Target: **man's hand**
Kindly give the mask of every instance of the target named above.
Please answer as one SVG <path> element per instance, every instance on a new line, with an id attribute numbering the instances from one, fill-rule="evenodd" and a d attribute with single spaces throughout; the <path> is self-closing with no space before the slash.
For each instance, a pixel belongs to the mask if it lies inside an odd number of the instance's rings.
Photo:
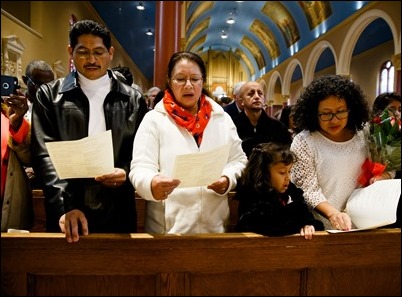
<path id="1" fill-rule="evenodd" d="M 82 235 L 88 235 L 88 223 L 86 218 L 83 212 L 77 209 L 68 212 L 60 217 L 59 224 L 62 233 L 65 233 L 66 238 L 69 243 L 78 242 L 79 240 L 79 229 L 81 226 Z"/>

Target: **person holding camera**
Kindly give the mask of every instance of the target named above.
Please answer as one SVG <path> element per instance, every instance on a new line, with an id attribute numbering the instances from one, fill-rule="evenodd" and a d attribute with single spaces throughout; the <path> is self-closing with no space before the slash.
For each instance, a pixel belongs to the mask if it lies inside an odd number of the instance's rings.
<path id="1" fill-rule="evenodd" d="M 14 93 L 1 97 L 1 107 L 1 202 L 2 208 L 1 215 L 1 231 L 3 232 L 10 228 L 15 229 L 31 229 L 33 222 L 33 205 L 30 185 L 26 174 L 23 165 L 29 165 L 30 161 L 30 124 L 24 117 L 28 110 L 28 104 L 26 96 L 17 88 L 9 91 Z"/>

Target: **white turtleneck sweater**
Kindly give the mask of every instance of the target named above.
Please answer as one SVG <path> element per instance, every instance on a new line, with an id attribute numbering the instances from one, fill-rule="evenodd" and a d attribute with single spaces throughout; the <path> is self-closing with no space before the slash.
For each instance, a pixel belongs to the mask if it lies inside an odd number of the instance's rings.
<path id="1" fill-rule="evenodd" d="M 79 81 L 82 90 L 87 97 L 89 101 L 89 119 L 88 136 L 94 135 L 98 133 L 106 131 L 106 126 L 103 106 L 104 100 L 106 96 L 110 91 L 111 87 L 111 80 L 107 74 L 100 78 L 95 80 L 90 80 L 83 76 L 82 74 L 78 73 Z"/>

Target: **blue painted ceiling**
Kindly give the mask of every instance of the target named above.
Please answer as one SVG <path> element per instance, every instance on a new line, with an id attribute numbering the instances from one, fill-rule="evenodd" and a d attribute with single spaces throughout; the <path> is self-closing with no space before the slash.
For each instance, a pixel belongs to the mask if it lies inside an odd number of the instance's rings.
<path id="1" fill-rule="evenodd" d="M 358 11 L 362 7 L 366 5 L 371 1 L 184 1 L 187 10 L 186 19 L 186 49 L 199 53 L 205 52 L 209 49 L 221 51 L 232 51 L 249 72 L 250 79 L 256 79 L 272 69 L 312 42 L 318 37 Z M 148 30 L 155 31 L 155 11 L 156 1 L 90 1 L 104 22 L 141 71 L 149 81 L 153 81 L 155 35 L 151 36 L 145 35 Z M 360 53 L 377 45 L 392 39 L 391 33 L 384 20 L 377 20 L 367 27 L 355 48 L 354 54 Z M 324 53 L 316 69 L 324 68 L 334 64 L 334 60 L 330 53 Z M 236 22 L 230 25 L 225 22 L 229 17 L 233 17 Z M 135 7 L 141 2 L 146 9 L 140 11 Z M 222 30 L 227 34 L 228 38 L 221 39 Z M 265 38 L 268 34 L 269 40 Z"/>

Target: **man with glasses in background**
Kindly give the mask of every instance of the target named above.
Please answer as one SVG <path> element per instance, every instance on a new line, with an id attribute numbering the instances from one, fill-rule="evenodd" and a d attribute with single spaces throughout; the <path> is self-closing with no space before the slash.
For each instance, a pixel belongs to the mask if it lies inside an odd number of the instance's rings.
<path id="1" fill-rule="evenodd" d="M 27 90 L 25 94 L 27 101 L 28 109 L 24 117 L 29 122 L 31 122 L 32 107 L 35 100 L 36 93 L 39 87 L 43 84 L 53 81 L 55 77 L 54 73 L 51 66 L 43 60 L 32 60 L 27 66 L 25 71 L 25 75 L 22 76 L 23 81 L 27 87 Z M 25 167 L 25 171 L 29 179 L 30 184 L 32 189 L 36 189 L 41 188 L 37 182 L 35 174 L 32 167 Z"/>
<path id="2" fill-rule="evenodd" d="M 41 182 L 45 197 L 46 227 L 48 232 L 64 232 L 68 243 L 77 242 L 80 236 L 91 233 L 136 233 L 137 220 L 134 189 L 127 177 L 132 157 L 132 148 L 135 134 L 146 110 L 145 100 L 140 92 L 118 80 L 114 72 L 109 69 L 109 65 L 113 58 L 114 50 L 109 29 L 91 20 L 83 20 L 75 23 L 71 28 L 69 35 L 68 53 L 73 61 L 76 70 L 66 76 L 40 87 L 37 93 L 32 115 L 32 164 L 38 178 Z M 114 169 L 106 174 L 92 178 L 59 179 L 44 142 L 77 140 L 104 132 L 111 129 L 113 148 Z"/>
<path id="3" fill-rule="evenodd" d="M 32 60 L 27 66 L 25 71 L 25 75 L 22 76 L 24 82 L 27 88 L 26 96 L 28 100 L 28 106 L 29 108 L 25 116 L 28 121 L 31 121 L 32 105 L 35 99 L 37 89 L 43 84 L 53 81 L 55 77 L 54 73 L 51 66 L 43 60 Z"/>

